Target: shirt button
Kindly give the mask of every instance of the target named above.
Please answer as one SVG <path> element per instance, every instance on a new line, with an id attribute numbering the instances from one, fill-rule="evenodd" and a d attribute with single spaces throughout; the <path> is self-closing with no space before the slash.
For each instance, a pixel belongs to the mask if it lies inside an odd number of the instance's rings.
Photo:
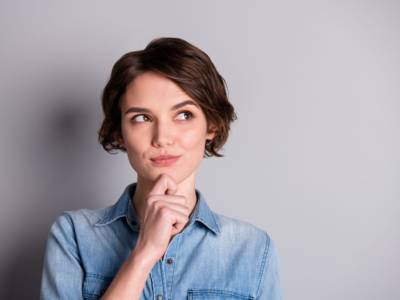
<path id="1" fill-rule="evenodd" d="M 162 300 L 163 298 L 163 296 L 161 295 L 157 295 L 157 300 Z"/>
<path id="2" fill-rule="evenodd" d="M 173 259 L 172 258 L 168 258 L 166 262 L 168 263 L 166 264 L 172 264 L 173 263 Z"/>

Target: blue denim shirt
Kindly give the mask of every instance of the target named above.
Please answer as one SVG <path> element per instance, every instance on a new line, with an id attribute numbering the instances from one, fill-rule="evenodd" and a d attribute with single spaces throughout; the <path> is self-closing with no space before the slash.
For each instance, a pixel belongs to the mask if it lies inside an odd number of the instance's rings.
<path id="1" fill-rule="evenodd" d="M 154 266 L 148 277 L 140 299 L 174 300 L 187 299 L 261 299 L 276 300 L 282 298 L 279 271 L 279 261 L 274 244 L 267 233 L 252 224 L 213 212 L 207 204 L 203 194 L 196 188 L 197 202 L 186 227 L 172 238 L 164 255 Z M 57 218 L 51 227 L 48 238 L 43 268 L 41 288 L 41 299 L 99 299 L 135 246 L 139 231 L 135 210 L 131 200 L 136 187 L 136 182 L 127 186 L 114 206 L 93 210 L 85 209 L 65 212 Z"/>

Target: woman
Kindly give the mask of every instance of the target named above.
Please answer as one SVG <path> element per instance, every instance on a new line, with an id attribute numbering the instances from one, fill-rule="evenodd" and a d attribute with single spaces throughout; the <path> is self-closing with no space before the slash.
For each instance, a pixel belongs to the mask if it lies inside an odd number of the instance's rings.
<path id="1" fill-rule="evenodd" d="M 95 210 L 84 209 L 66 212 L 57 218 L 50 230 L 44 264 L 41 291 L 41 299 L 252 299 L 281 299 L 279 276 L 279 262 L 274 245 L 268 234 L 254 225 L 216 213 L 210 209 L 203 194 L 195 186 L 196 175 L 202 158 L 212 156 L 223 157 L 218 151 L 227 140 L 230 124 L 236 117 L 233 107 L 228 100 L 224 81 L 207 54 L 184 40 L 176 38 L 159 38 L 150 42 L 144 50 L 127 53 L 116 62 L 102 96 L 102 104 L 105 117 L 99 132 L 99 141 L 106 151 L 119 150 L 127 153 L 129 162 L 138 175 L 137 181 L 127 186 L 114 206 Z"/>

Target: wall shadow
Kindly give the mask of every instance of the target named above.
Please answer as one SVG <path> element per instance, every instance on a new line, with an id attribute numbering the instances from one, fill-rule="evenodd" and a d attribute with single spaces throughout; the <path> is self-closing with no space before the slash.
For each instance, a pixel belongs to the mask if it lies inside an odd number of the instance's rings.
<path id="1" fill-rule="evenodd" d="M 43 259 L 48 231 L 51 225 L 59 214 L 66 210 L 72 210 L 82 208 L 92 208 L 100 206 L 97 200 L 99 194 L 95 189 L 96 184 L 92 178 L 100 167 L 98 161 L 98 153 L 93 146 L 96 139 L 96 133 L 93 129 L 93 120 L 96 119 L 95 113 L 100 105 L 100 100 L 92 101 L 87 100 L 90 90 L 77 90 L 75 84 L 68 84 L 62 87 L 53 86 L 51 94 L 48 98 L 38 101 L 39 109 L 34 114 L 30 116 L 23 136 L 25 148 L 24 153 L 24 158 L 25 163 L 23 176 L 20 180 L 29 184 L 21 185 L 25 198 L 17 200 L 21 202 L 16 221 L 19 227 L 13 230 L 17 233 L 13 239 L 13 245 L 9 245 L 7 263 L 3 266 L 4 288 L 0 295 L 0 299 L 39 299 Z M 50 86 L 48 81 L 45 86 Z"/>

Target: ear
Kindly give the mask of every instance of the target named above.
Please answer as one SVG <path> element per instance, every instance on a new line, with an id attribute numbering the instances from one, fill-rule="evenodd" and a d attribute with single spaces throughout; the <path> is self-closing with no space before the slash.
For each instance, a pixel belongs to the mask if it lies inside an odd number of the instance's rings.
<path id="1" fill-rule="evenodd" d="M 117 139 L 117 141 L 119 144 L 120 145 L 124 147 L 125 147 L 125 144 L 122 136 L 118 136 Z"/>
<path id="2" fill-rule="evenodd" d="M 206 139 L 210 139 L 210 140 L 214 139 L 214 138 L 216 135 L 217 131 L 217 127 L 213 125 L 210 125 L 208 130 L 207 132 Z"/>

